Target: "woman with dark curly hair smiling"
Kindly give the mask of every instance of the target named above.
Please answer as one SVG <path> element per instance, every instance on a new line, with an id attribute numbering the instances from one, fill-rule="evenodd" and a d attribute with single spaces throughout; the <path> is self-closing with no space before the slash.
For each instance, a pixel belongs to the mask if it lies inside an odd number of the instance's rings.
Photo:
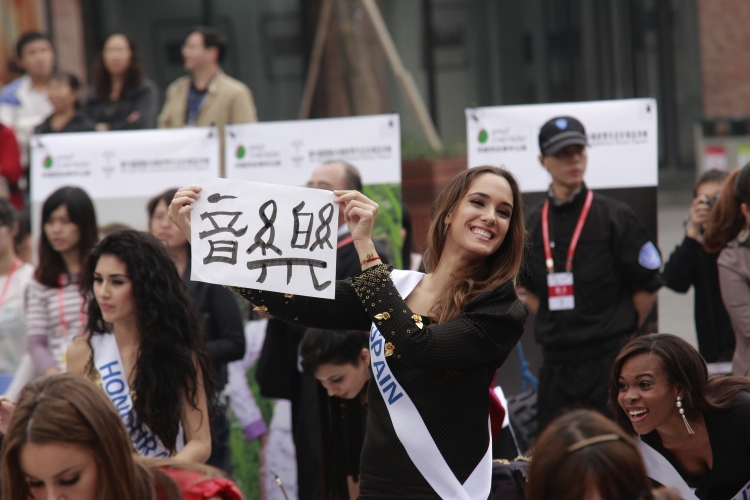
<path id="1" fill-rule="evenodd" d="M 142 456 L 171 456 L 193 462 L 205 462 L 211 452 L 211 439 L 209 427 L 209 395 L 214 394 L 205 342 L 182 280 L 162 244 L 150 234 L 126 229 L 107 236 L 92 251 L 82 272 L 81 290 L 89 305 L 86 333 L 72 341 L 67 354 L 68 371 L 83 374 L 101 386 L 120 414 L 127 427 L 135 449 Z"/>

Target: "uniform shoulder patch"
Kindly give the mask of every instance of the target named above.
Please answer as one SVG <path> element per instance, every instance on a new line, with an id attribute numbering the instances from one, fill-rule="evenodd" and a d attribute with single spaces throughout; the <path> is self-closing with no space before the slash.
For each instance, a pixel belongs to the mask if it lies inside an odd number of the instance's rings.
<path id="1" fill-rule="evenodd" d="M 648 241 L 641 248 L 639 253 L 638 262 L 641 266 L 651 270 L 655 270 L 660 268 L 662 264 L 661 258 L 658 250 L 652 242 Z"/>

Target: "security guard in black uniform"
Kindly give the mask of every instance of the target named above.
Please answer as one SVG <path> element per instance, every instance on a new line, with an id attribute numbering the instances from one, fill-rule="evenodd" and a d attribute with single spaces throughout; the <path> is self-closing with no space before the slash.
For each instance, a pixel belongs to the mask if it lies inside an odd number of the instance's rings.
<path id="1" fill-rule="evenodd" d="M 553 179 L 545 201 L 531 208 L 526 216 L 531 244 L 526 260 L 527 270 L 519 282 L 527 291 L 527 307 L 537 315 L 535 329 L 536 339 L 544 346 L 538 394 L 538 418 L 540 430 L 563 408 L 573 406 L 593 407 L 606 414 L 607 389 L 613 361 L 630 336 L 635 333 L 650 311 L 662 282 L 659 272 L 661 258 L 658 249 L 648 239 L 645 228 L 631 208 L 622 202 L 590 191 L 583 181 L 587 163 L 587 140 L 584 126 L 572 116 L 554 117 L 543 125 L 539 135 L 540 161 Z"/>

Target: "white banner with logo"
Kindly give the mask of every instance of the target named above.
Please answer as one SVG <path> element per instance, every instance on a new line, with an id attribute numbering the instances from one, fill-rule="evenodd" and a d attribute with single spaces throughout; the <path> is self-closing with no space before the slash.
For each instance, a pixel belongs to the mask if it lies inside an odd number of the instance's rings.
<path id="1" fill-rule="evenodd" d="M 587 171 L 585 177 L 587 186 L 594 189 L 658 186 L 658 165 L 657 110 L 655 98 L 637 99 L 473 108 L 466 110 L 468 161 L 469 167 L 484 165 L 505 166 L 517 176 L 524 192 L 546 191 L 550 183 L 549 173 L 541 166 L 538 157 L 540 153 L 538 135 L 543 124 L 554 117 L 569 116 L 577 118 L 585 127 L 589 142 Z"/>
<path id="2" fill-rule="evenodd" d="M 335 298 L 336 252 L 338 216 L 339 205 L 333 202 L 335 195 L 326 190 L 284 186 L 206 177 L 195 177 L 192 184 L 202 187 L 201 196 L 193 205 L 191 215 L 192 267 L 191 280 L 330 299 Z"/>
<path id="3" fill-rule="evenodd" d="M 76 186 L 85 190 L 94 202 L 100 227 L 115 221 L 145 231 L 147 222 L 146 203 L 150 198 L 168 189 L 187 185 L 194 175 L 219 176 L 219 142 L 215 127 L 174 129 L 50 134 L 33 136 L 30 143 L 31 151 L 30 185 L 33 217 L 31 221 L 37 234 L 41 204 L 51 193 L 63 186 Z"/>
<path id="4" fill-rule="evenodd" d="M 338 160 L 348 162 L 359 169 L 364 184 L 397 184 L 401 182 L 400 122 L 397 114 L 294 121 L 265 122 L 226 126 L 225 166 L 227 178 L 288 185 L 304 186 L 315 168 L 324 162 Z"/>

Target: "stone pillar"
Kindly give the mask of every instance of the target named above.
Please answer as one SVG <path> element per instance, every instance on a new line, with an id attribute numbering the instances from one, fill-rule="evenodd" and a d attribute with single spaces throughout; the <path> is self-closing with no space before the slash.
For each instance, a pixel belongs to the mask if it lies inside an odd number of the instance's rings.
<path id="1" fill-rule="evenodd" d="M 57 68 L 62 71 L 66 71 L 75 74 L 81 81 L 84 86 L 88 76 L 84 37 L 84 27 L 80 0 L 55 0 L 49 3 L 50 15 L 53 25 L 51 31 L 53 35 L 53 40 L 57 56 Z"/>

